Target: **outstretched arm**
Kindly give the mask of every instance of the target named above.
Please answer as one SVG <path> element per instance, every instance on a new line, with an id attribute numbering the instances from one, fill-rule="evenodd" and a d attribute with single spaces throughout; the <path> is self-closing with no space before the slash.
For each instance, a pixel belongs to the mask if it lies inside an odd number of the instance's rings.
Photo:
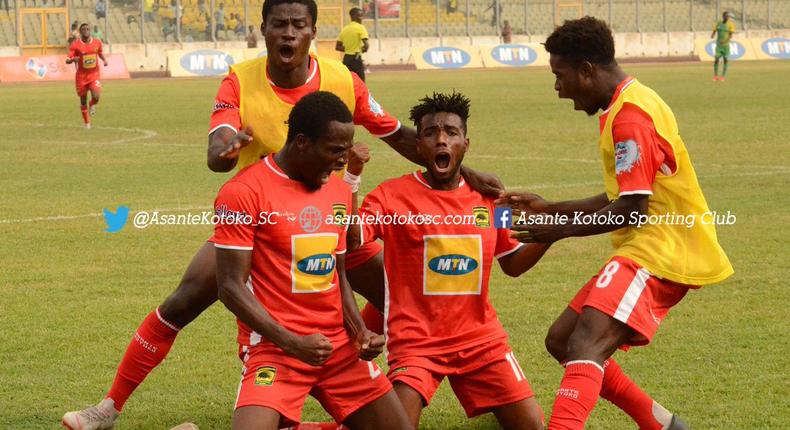
<path id="1" fill-rule="evenodd" d="M 501 268 L 506 275 L 513 277 L 517 277 L 533 267 L 542 257 L 548 249 L 551 244 L 527 244 L 522 246 L 516 251 L 499 258 L 498 261 Z"/>
<path id="2" fill-rule="evenodd" d="M 236 165 L 240 150 L 252 142 L 252 135 L 253 131 L 251 127 L 247 127 L 243 131 L 236 133 L 231 127 L 221 127 L 209 134 L 209 144 L 207 154 L 207 164 L 210 169 L 215 172 L 227 172 L 232 170 Z"/>
<path id="3" fill-rule="evenodd" d="M 578 237 L 602 234 L 623 228 L 633 224 L 638 220 L 638 216 L 647 212 L 649 195 L 643 194 L 633 194 L 620 197 L 596 211 L 592 211 L 595 205 L 590 203 L 599 201 L 600 196 L 589 199 L 575 201 L 576 205 L 571 205 L 572 202 L 562 202 L 555 206 L 550 204 L 548 214 L 560 213 L 568 216 L 567 222 L 561 223 L 552 223 L 519 225 L 514 224 L 512 229 L 517 232 L 515 237 L 520 241 L 526 243 L 551 243 L 567 237 Z M 576 222 L 576 213 L 590 214 L 596 219 L 602 219 L 606 222 Z M 573 214 L 567 213 L 568 209 L 576 209 Z M 555 208 L 561 208 L 565 211 L 556 211 Z"/>

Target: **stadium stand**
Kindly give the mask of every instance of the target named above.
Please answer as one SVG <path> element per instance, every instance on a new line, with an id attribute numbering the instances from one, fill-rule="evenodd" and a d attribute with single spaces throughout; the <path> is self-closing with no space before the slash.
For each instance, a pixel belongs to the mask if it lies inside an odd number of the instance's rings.
<path id="1" fill-rule="evenodd" d="M 492 0 L 401 0 L 399 18 L 380 17 L 377 23 L 369 17 L 363 21 L 372 37 L 412 37 L 497 36 L 503 21 L 508 19 L 515 34 L 548 34 L 559 21 L 587 14 L 608 20 L 616 32 L 709 31 L 723 10 L 733 11 L 738 30 L 750 30 L 790 28 L 790 0 L 638 0 L 609 0 L 500 0 L 500 23 L 494 19 L 495 7 Z M 181 42 L 211 41 L 211 20 L 220 3 L 224 3 L 226 30 L 216 34 L 219 41 L 243 40 L 244 35 L 232 31 L 239 22 L 258 27 L 262 0 L 214 0 L 212 9 L 212 0 L 178 0 L 178 6 L 173 5 L 171 0 L 107 0 L 107 18 L 97 19 L 95 15 L 96 0 L 72 0 L 68 3 L 69 19 L 99 25 L 110 43 L 156 43 L 176 40 L 176 24 L 180 22 Z M 334 39 L 347 20 L 346 11 L 361 3 L 347 0 L 319 0 L 318 39 Z M 63 0 L 9 0 L 9 13 L 0 9 L 0 46 L 17 46 L 16 11 L 20 8 L 63 7 Z M 51 45 L 64 45 L 69 24 L 63 15 L 51 15 L 47 23 L 47 34 Z M 36 16 L 26 14 L 22 20 L 23 45 L 41 43 L 41 22 Z M 363 1 L 362 5 L 372 18 L 371 2 Z M 389 2 L 380 0 L 379 5 Z"/>

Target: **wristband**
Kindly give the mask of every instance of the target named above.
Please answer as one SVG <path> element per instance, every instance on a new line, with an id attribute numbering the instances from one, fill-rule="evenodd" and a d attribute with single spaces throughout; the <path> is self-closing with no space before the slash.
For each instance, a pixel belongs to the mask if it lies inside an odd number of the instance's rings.
<path id="1" fill-rule="evenodd" d="M 355 175 L 351 173 L 346 170 L 344 173 L 343 181 L 350 185 L 352 193 L 356 193 L 358 190 L 361 183 L 361 175 Z"/>

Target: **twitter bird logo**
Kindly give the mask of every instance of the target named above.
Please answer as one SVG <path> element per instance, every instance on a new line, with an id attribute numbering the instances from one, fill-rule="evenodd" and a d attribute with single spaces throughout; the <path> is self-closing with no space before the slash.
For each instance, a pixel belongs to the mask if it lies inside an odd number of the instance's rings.
<path id="1" fill-rule="evenodd" d="M 106 232 L 114 233 L 122 230 L 126 223 L 128 216 L 129 212 L 129 208 L 125 206 L 119 206 L 114 214 L 110 209 L 104 207 L 103 212 L 104 218 L 107 225 Z"/>

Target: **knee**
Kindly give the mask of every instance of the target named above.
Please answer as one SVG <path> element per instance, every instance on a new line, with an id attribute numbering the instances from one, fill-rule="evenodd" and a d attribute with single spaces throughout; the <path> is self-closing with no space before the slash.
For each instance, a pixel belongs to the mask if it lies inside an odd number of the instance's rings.
<path id="1" fill-rule="evenodd" d="M 544 341 L 546 349 L 556 360 L 560 362 L 564 361 L 567 354 L 567 339 L 563 338 L 553 328 L 549 329 Z"/>

